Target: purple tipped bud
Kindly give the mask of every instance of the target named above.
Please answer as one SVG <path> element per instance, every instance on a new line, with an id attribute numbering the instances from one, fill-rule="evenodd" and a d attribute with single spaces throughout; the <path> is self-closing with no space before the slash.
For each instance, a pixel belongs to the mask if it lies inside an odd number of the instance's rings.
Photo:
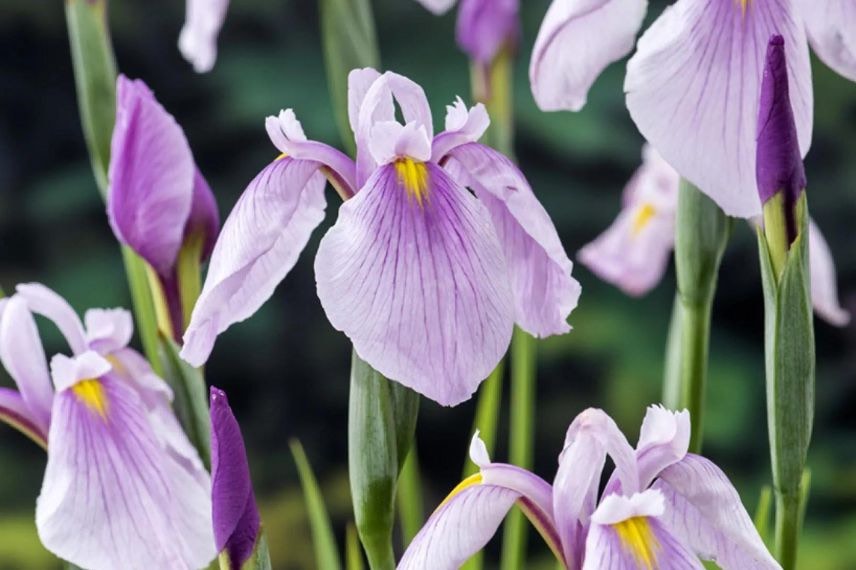
<path id="1" fill-rule="evenodd" d="M 779 192 L 783 192 L 787 209 L 791 211 L 807 185 L 793 112 L 789 97 L 788 72 L 783 39 L 781 35 L 773 35 L 769 41 L 762 84 L 758 124 L 756 173 L 758 190 L 763 204 Z"/>
<path id="2" fill-rule="evenodd" d="M 471 59 L 481 64 L 490 64 L 505 43 L 516 43 L 519 33 L 518 0 L 462 0 L 458 14 L 456 35 L 459 46 L 469 55 Z"/>
<path id="3" fill-rule="evenodd" d="M 228 554 L 232 568 L 239 569 L 252 555 L 260 530 L 260 519 L 253 491 L 245 447 L 239 426 L 230 408 L 226 393 L 212 386 L 210 393 L 213 524 L 216 546 L 219 552 Z"/>

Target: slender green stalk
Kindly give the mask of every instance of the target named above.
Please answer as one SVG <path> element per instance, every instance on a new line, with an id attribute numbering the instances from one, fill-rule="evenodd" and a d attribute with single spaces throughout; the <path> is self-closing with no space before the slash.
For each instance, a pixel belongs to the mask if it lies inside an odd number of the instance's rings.
<path id="1" fill-rule="evenodd" d="M 515 328 L 511 349 L 511 370 L 510 457 L 511 463 L 525 469 L 531 469 L 533 457 L 535 389 L 536 377 L 536 348 L 535 339 L 520 329 Z M 522 512 L 515 508 L 506 519 L 504 530 L 501 570 L 517 570 L 526 567 L 525 559 L 527 531 L 525 518 Z"/>
<path id="2" fill-rule="evenodd" d="M 489 454 L 494 452 L 496 444 L 502 393 L 502 387 L 504 368 L 504 361 L 501 361 L 479 389 L 479 397 L 472 432 L 478 431 L 481 439 L 484 443 Z M 477 467 L 467 458 L 463 472 L 463 479 L 477 472 Z"/>
<path id="3" fill-rule="evenodd" d="M 678 409 L 681 404 L 681 380 L 682 376 L 681 365 L 682 340 L 681 327 L 682 312 L 680 296 L 676 294 L 673 306 L 667 341 L 662 398 L 662 402 L 668 409 Z"/>
<path id="4" fill-rule="evenodd" d="M 289 445 L 297 466 L 312 530 L 312 536 L 315 554 L 317 570 L 339 570 L 341 565 L 332 527 L 322 495 L 315 476 L 308 459 L 302 446 L 298 440 L 292 440 Z"/>
<path id="5" fill-rule="evenodd" d="M 346 531 L 346 566 L 347 570 L 364 570 L 364 565 L 362 551 L 356 529 L 353 524 L 348 524 Z"/>
<path id="6" fill-rule="evenodd" d="M 681 407 L 686 408 L 690 413 L 692 428 L 690 443 L 690 450 L 697 453 L 702 447 L 709 344 L 713 296 L 694 303 L 681 303 L 681 329 L 683 333 L 681 345 L 682 349 L 681 374 L 684 381 L 680 387 Z"/>
<path id="7" fill-rule="evenodd" d="M 397 498 L 402 531 L 403 547 L 407 546 L 420 530 L 425 520 L 424 515 L 422 487 L 418 456 L 414 445 L 410 451 L 400 473 L 397 491 Z"/>

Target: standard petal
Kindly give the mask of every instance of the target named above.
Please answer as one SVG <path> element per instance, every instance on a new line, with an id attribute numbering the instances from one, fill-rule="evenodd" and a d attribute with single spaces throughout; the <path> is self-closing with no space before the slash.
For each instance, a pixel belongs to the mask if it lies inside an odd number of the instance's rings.
<path id="1" fill-rule="evenodd" d="M 825 0 L 821 2 L 814 0 L 799 0 L 798 5 L 806 25 L 811 46 L 821 60 L 838 73 L 852 81 L 856 81 L 856 33 L 856 5 L 848 0 Z"/>
<path id="2" fill-rule="evenodd" d="M 643 22 L 647 9 L 647 0 L 554 0 L 549 9 L 542 24 L 534 46 L 529 72 L 532 91 L 538 106 L 544 111 L 567 110 L 578 111 L 585 105 L 589 89 L 600 74 L 608 65 L 622 58 L 632 50 L 636 36 Z"/>
<path id="3" fill-rule="evenodd" d="M 686 456 L 689 447 L 691 431 L 690 416 L 688 411 L 674 412 L 661 406 L 650 406 L 643 421 L 636 450 L 640 481 L 640 488 L 647 488 L 656 476 L 665 468 L 681 460 Z"/>
<path id="4" fill-rule="evenodd" d="M 812 301 L 815 313 L 830 324 L 841 327 L 846 326 L 850 321 L 850 313 L 841 306 L 838 298 L 836 272 L 834 261 L 828 245 L 816 224 L 812 220 L 809 227 L 809 247 L 810 277 Z"/>
<path id="5" fill-rule="evenodd" d="M 333 326 L 349 336 L 358 354 L 381 373 L 444 405 L 455 405 L 469 398 L 507 350 L 513 326 L 513 304 L 506 265 L 495 234 L 483 206 L 436 165 L 410 163 L 411 169 L 398 174 L 396 165 L 381 166 L 358 194 L 341 206 L 336 224 L 321 241 L 315 264 L 319 298 Z M 408 187 L 408 182 L 418 182 L 418 188 Z"/>
<path id="6" fill-rule="evenodd" d="M 724 473 L 710 461 L 700 456 L 689 454 L 681 461 L 665 469 L 653 486 L 662 492 L 666 499 L 667 507 L 662 517 L 663 524 L 677 537 L 693 549 L 701 558 L 714 561 L 724 570 L 771 570 L 781 568 L 766 548 L 743 505 L 738 494 Z"/>
<path id="7" fill-rule="evenodd" d="M 565 252 L 551 219 L 534 194 L 524 176 L 508 158 L 491 148 L 475 143 L 460 146 L 451 151 L 446 167 L 460 183 L 473 189 L 481 202 L 486 205 L 502 245 L 509 268 L 515 300 L 515 320 L 519 326 L 534 336 L 541 337 L 565 333 L 571 330 L 566 320 L 577 304 L 581 289 L 579 284 L 571 275 L 573 265 Z"/>
<path id="8" fill-rule="evenodd" d="M 462 0 L 459 8 L 456 27 L 456 40 L 461 49 L 467 53 L 472 60 L 485 65 L 490 64 L 506 42 L 516 42 L 519 31 L 518 0 Z"/>
<path id="9" fill-rule="evenodd" d="M 198 568 L 206 566 L 215 555 L 211 517 L 210 486 L 190 474 L 159 445 L 153 433 L 142 402 L 131 386 L 109 375 L 96 380 L 106 405 L 104 414 L 95 413 L 74 388 L 58 394 L 54 404 L 54 420 L 50 428 L 48 461 L 41 493 L 37 502 L 36 523 L 40 539 L 46 548 L 64 560 L 92 570 L 168 568 Z"/>
<path id="10" fill-rule="evenodd" d="M 233 324 L 249 317 L 271 296 L 275 288 L 293 267 L 315 228 L 323 220 L 326 203 L 324 193 L 325 179 L 318 171 L 320 163 L 283 158 L 267 166 L 250 184 L 227 219 L 213 252 L 204 286 L 184 337 L 183 358 L 195 366 L 203 364 L 210 353 L 217 335 Z"/>
<path id="11" fill-rule="evenodd" d="M 131 313 L 124 309 L 118 308 L 116 309 L 91 309 L 86 311 L 84 318 L 86 329 L 87 346 L 93 350 L 103 355 L 107 355 L 125 347 L 130 343 L 133 332 L 133 319 Z"/>
<path id="12" fill-rule="evenodd" d="M 153 94 L 143 82 L 120 76 L 117 83 L 117 105 L 116 124 L 112 135 L 107 206 L 109 221 L 117 237 L 144 258 L 160 275 L 170 275 L 181 245 L 185 227 L 191 208 L 195 169 L 192 153 L 182 130 L 175 120 L 155 99 Z"/>
<path id="13" fill-rule="evenodd" d="M 54 323 L 66 339 L 73 353 L 77 354 L 87 349 L 87 342 L 83 326 L 77 314 L 65 299 L 49 288 L 39 283 L 17 284 L 16 289 L 17 294 L 25 300 L 28 307 L 32 312 L 47 318 Z"/>
<path id="14" fill-rule="evenodd" d="M 625 86 L 628 108 L 641 133 L 677 171 L 709 196 L 729 215 L 747 218 L 760 213 L 760 202 L 756 188 L 756 160 L 755 145 L 762 73 L 768 40 L 776 33 L 784 37 L 789 74 L 790 92 L 802 155 L 808 151 L 811 139 L 813 97 L 807 44 L 801 20 L 795 13 L 792 0 L 753 0 L 749 2 L 679 0 L 662 14 L 640 39 L 636 53 L 629 62 Z"/>
<path id="15" fill-rule="evenodd" d="M 367 93 L 371 86 L 381 75 L 378 71 L 372 68 L 361 68 L 352 70 L 349 74 L 348 79 L 348 104 L 349 122 L 353 133 L 357 135 L 359 124 L 359 116 L 361 107 Z"/>
<path id="16" fill-rule="evenodd" d="M 215 64 L 217 53 L 217 38 L 224 22 L 229 2 L 228 0 L 186 0 L 186 20 L 179 37 L 179 48 L 182 54 L 193 66 L 196 72 L 201 73 L 210 71 Z"/>
<path id="17" fill-rule="evenodd" d="M 398 570 L 457 570 L 473 555 L 482 549 L 496 532 L 500 524 L 519 497 L 518 493 L 498 486 L 478 484 L 467 488 L 455 495 L 436 510 L 422 529 L 412 541 L 398 565 Z"/>
<path id="18" fill-rule="evenodd" d="M 42 433 L 47 433 L 50 420 L 54 394 L 45 354 L 35 321 L 24 299 L 16 295 L 6 301 L 0 324 L 0 360 L 15 382 L 30 412 L 32 420 Z"/>

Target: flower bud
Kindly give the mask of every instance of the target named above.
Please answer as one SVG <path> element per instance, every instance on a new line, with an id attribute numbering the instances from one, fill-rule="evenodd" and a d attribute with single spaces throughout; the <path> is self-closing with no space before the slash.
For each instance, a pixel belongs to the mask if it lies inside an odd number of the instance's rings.
<path id="1" fill-rule="evenodd" d="M 456 32 L 457 41 L 462 50 L 467 53 L 472 60 L 480 64 L 489 65 L 505 44 L 516 44 L 519 32 L 518 0 L 462 0 L 459 9 Z"/>

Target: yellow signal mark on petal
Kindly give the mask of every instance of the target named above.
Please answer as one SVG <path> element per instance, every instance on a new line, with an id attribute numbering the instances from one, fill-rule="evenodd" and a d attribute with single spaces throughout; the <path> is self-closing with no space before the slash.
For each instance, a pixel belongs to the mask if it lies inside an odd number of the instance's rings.
<path id="1" fill-rule="evenodd" d="M 748 6 L 751 1 L 752 0 L 734 0 L 741 6 L 742 14 L 745 16 Z"/>
<path id="2" fill-rule="evenodd" d="M 395 161 L 394 165 L 400 182 L 404 187 L 408 197 L 416 200 L 421 208 L 428 199 L 428 170 L 426 164 L 420 161 L 416 161 L 410 158 L 403 158 Z"/>
<path id="3" fill-rule="evenodd" d="M 652 570 L 657 567 L 657 552 L 660 546 L 654 534 L 647 517 L 633 517 L 613 525 L 624 548 L 630 552 L 635 559 L 640 570 Z"/>
<path id="4" fill-rule="evenodd" d="M 651 203 L 644 203 L 637 211 L 633 220 L 632 232 L 634 237 L 644 230 L 656 214 L 658 212 Z"/>
<path id="5" fill-rule="evenodd" d="M 72 391 L 85 406 L 106 420 L 108 407 L 108 400 L 102 383 L 97 379 L 87 379 L 79 382 L 72 387 Z"/>
<path id="6" fill-rule="evenodd" d="M 481 484 L 483 480 L 483 477 L 481 473 L 477 473 L 468 477 L 456 486 L 440 504 L 435 511 L 438 510 L 444 506 L 459 494 L 469 488 Z"/>

